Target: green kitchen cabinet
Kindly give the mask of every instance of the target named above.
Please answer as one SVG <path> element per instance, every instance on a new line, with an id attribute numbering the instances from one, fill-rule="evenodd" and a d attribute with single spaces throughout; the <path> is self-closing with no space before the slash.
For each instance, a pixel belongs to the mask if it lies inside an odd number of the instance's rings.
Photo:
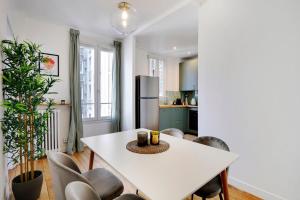
<path id="1" fill-rule="evenodd" d="M 172 126 L 171 123 L 170 117 L 172 116 L 171 110 L 173 109 L 167 108 L 160 108 L 159 115 L 160 113 L 159 118 L 159 129 L 162 130 L 168 128 Z"/>
<path id="2" fill-rule="evenodd" d="M 186 108 L 160 108 L 160 122 L 159 129 L 161 130 L 169 128 L 175 128 L 185 131 L 187 130 L 188 114 L 188 109 Z"/>
<path id="3" fill-rule="evenodd" d="M 193 91 L 198 90 L 198 58 L 193 58 L 185 60 L 179 64 L 179 85 L 180 91 Z"/>

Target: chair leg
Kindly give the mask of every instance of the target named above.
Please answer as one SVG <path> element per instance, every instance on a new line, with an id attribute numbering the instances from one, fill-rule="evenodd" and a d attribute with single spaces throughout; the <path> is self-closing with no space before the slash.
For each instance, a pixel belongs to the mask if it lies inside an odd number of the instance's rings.
<path id="1" fill-rule="evenodd" d="M 206 198 L 204 197 L 202 197 L 202 200 L 206 200 Z"/>
<path id="2" fill-rule="evenodd" d="M 222 200 L 223 200 L 223 198 L 222 193 L 219 193 L 219 199 Z"/>
<path id="3" fill-rule="evenodd" d="M 136 191 L 136 195 L 138 195 L 138 188 Z"/>
<path id="4" fill-rule="evenodd" d="M 192 194 L 191 199 L 192 200 L 193 200 L 194 194 Z"/>

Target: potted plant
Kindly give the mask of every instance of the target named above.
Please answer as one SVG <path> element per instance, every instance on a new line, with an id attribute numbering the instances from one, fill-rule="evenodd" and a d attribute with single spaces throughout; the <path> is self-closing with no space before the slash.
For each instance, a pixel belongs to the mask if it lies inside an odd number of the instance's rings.
<path id="1" fill-rule="evenodd" d="M 0 48 L 2 53 L 3 73 L 2 77 L 3 85 L 3 104 L 4 110 L 2 122 L 2 129 L 4 140 L 4 152 L 8 157 L 8 162 L 15 165 L 19 163 L 20 174 L 13 179 L 12 184 L 12 190 L 16 199 L 26 199 L 35 200 L 39 197 L 43 180 L 42 172 L 35 169 L 34 161 L 44 155 L 45 151 L 43 147 L 44 138 L 47 131 L 47 120 L 49 115 L 52 111 L 53 101 L 45 98 L 45 95 L 50 93 L 50 89 L 56 81 L 53 77 L 40 75 L 39 70 L 39 62 L 43 62 L 44 58 L 40 56 L 40 46 L 30 42 L 23 42 L 19 43 L 16 39 L 12 41 L 6 40 L 1 42 Z M 38 106 L 42 104 L 47 104 L 45 112 L 38 112 Z"/>

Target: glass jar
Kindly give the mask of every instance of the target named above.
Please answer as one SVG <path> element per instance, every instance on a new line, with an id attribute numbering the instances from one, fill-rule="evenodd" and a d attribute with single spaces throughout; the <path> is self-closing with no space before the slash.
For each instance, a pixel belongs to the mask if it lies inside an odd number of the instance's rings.
<path id="1" fill-rule="evenodd" d="M 153 145 L 159 145 L 159 141 L 160 133 L 159 131 L 151 131 L 150 134 L 150 144 Z"/>
<path id="2" fill-rule="evenodd" d="M 143 131 L 141 131 L 137 133 L 137 142 L 138 146 L 142 147 L 148 145 L 148 133 Z"/>

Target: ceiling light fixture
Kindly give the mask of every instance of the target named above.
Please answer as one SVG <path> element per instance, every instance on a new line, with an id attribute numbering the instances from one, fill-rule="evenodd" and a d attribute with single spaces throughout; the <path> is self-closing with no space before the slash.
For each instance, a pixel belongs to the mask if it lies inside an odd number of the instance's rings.
<path id="1" fill-rule="evenodd" d="M 176 50 L 178 48 L 175 46 L 174 45 L 173 50 Z"/>
<path id="2" fill-rule="evenodd" d="M 125 2 L 120 2 L 117 7 L 117 9 L 113 12 L 111 20 L 111 23 L 113 27 L 119 34 L 123 35 L 127 35 L 131 33 L 137 29 L 137 22 L 136 11 L 129 3 Z"/>

